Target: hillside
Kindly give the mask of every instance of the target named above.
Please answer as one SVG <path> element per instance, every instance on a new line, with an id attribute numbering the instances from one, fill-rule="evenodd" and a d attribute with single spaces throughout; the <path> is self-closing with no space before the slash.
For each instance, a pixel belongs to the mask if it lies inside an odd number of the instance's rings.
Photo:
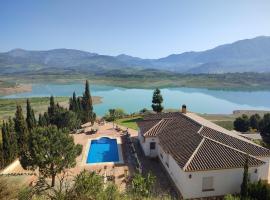
<path id="1" fill-rule="evenodd" d="M 116 56 L 110 56 L 70 49 L 58 49 L 43 51 L 31 51 L 20 49 L 15 49 L 4 53 L 0 53 L 0 75 L 16 73 L 32 73 L 30 74 L 51 72 L 55 71 L 59 73 L 69 71 L 76 73 L 106 74 L 115 73 L 120 75 L 132 71 L 132 73 L 140 73 L 146 69 L 152 69 L 160 71 L 168 71 L 180 73 L 189 73 L 193 74 L 204 73 L 217 74 L 215 73 L 257 72 L 261 73 L 266 72 L 270 72 L 270 37 L 264 36 L 251 39 L 240 40 L 231 44 L 222 45 L 209 50 L 198 52 L 187 52 L 180 54 L 173 54 L 163 58 L 155 59 L 143 59 L 123 54 Z"/>

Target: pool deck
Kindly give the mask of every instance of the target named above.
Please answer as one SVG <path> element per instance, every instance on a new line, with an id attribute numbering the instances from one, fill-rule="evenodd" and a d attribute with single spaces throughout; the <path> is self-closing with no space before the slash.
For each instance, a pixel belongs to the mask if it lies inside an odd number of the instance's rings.
<path id="1" fill-rule="evenodd" d="M 110 176 L 115 176 L 115 182 L 119 187 L 121 189 L 125 189 L 125 177 L 128 173 L 129 175 L 134 173 L 134 167 L 127 162 L 126 151 L 125 147 L 122 143 L 122 139 L 123 135 L 119 132 L 114 129 L 112 123 L 105 123 L 104 125 L 96 126 L 98 129 L 97 133 L 90 135 L 84 133 L 78 134 L 73 135 L 75 143 L 83 146 L 82 154 L 77 158 L 77 163 L 76 167 L 70 170 L 73 174 L 77 174 L 84 169 L 92 171 L 95 171 L 101 175 Z M 89 149 L 89 141 L 92 139 L 96 139 L 101 137 L 105 137 L 114 138 L 121 144 L 121 152 L 120 152 L 122 159 L 123 163 L 113 163 L 111 162 L 107 163 L 87 164 L 86 159 Z M 129 134 L 133 137 L 137 137 L 137 131 L 129 129 Z M 89 131 L 90 127 L 85 127 L 84 132 Z M 126 130 L 124 127 L 120 127 L 121 129 Z"/>
<path id="2" fill-rule="evenodd" d="M 79 134 L 72 134 L 75 144 L 81 144 L 83 148 L 82 153 L 76 160 L 77 162 L 75 167 L 71 169 L 67 170 L 70 178 L 71 179 L 78 174 L 83 170 L 94 171 L 101 175 L 105 177 L 111 176 L 115 177 L 115 181 L 114 181 L 121 191 L 126 190 L 126 177 L 134 174 L 135 170 L 134 165 L 130 160 L 132 156 L 127 146 L 126 142 L 123 142 L 124 138 L 122 133 L 119 132 L 114 129 L 112 123 L 107 123 L 101 126 L 95 125 L 94 127 L 99 129 L 96 134 L 90 135 L 84 133 L 87 132 L 93 128 L 88 126 L 91 124 L 86 125 L 83 132 Z M 88 153 L 89 147 L 89 140 L 104 137 L 116 138 L 121 141 L 121 145 L 123 160 L 123 164 L 115 163 L 110 163 L 86 164 L 86 158 Z M 157 179 L 155 187 L 159 193 L 169 193 L 173 195 L 173 196 L 177 196 L 173 186 L 165 171 L 161 166 L 156 160 L 149 159 L 143 155 L 139 145 L 135 141 L 137 140 L 138 132 L 132 129 L 128 129 L 130 136 L 135 143 L 135 148 L 138 155 L 139 159 L 142 164 L 143 168 L 143 173 L 151 172 L 155 175 Z M 33 175 L 34 172 L 23 170 L 18 160 L 12 164 L 8 166 L 5 170 L 1 170 L 7 175 L 9 174 L 11 178 L 19 179 L 23 183 L 29 185 L 37 180 L 37 176 Z M 128 128 L 121 126 L 117 126 L 123 130 L 125 130 Z"/>
<path id="3" fill-rule="evenodd" d="M 72 134 L 75 144 L 81 144 L 83 148 L 81 155 L 77 157 L 76 161 L 76 165 L 74 168 L 68 169 L 68 172 L 71 177 L 73 177 L 80 173 L 83 169 L 84 170 L 94 171 L 101 175 L 105 177 L 112 176 L 110 177 L 115 177 L 115 182 L 118 186 L 120 190 L 124 190 L 126 187 L 126 176 L 134 174 L 134 167 L 126 161 L 128 158 L 125 146 L 122 142 L 122 138 L 123 136 L 122 132 L 119 132 L 114 129 L 112 123 L 106 123 L 100 126 L 95 124 L 94 127 L 98 129 L 97 133 L 90 135 L 86 134 L 92 127 L 89 126 L 89 124 L 84 127 L 84 131 L 79 134 Z M 121 145 L 120 151 L 121 157 L 121 163 L 113 163 L 111 162 L 107 163 L 87 164 L 86 161 L 89 149 L 89 143 L 92 139 L 96 139 L 101 137 L 106 137 L 113 138 L 117 139 L 117 143 Z M 15 162 L 1 172 L 5 174 L 9 174 L 12 176 L 24 176 L 28 183 L 34 182 L 37 176 L 31 175 L 32 171 L 27 171 L 23 169 L 18 161 Z M 129 133 L 131 137 L 137 137 L 137 131 L 129 129 Z M 123 130 L 127 130 L 125 127 L 117 126 Z"/>

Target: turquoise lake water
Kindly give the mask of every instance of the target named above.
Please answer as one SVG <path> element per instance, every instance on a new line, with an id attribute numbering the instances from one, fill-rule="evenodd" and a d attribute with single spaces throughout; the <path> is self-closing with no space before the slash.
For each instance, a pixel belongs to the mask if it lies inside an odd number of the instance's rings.
<path id="1" fill-rule="evenodd" d="M 161 90 L 164 100 L 164 108 L 173 108 L 177 109 L 181 107 L 182 104 L 186 104 L 189 110 L 194 112 L 215 114 L 218 113 L 226 114 L 230 113 L 234 110 L 238 110 L 242 109 L 247 110 L 270 110 L 270 91 L 234 91 L 212 90 L 192 88 L 167 88 Z M 95 112 L 100 116 L 104 115 L 110 108 L 122 108 L 129 113 L 136 112 L 144 108 L 151 109 L 151 103 L 153 90 L 149 89 L 127 89 L 110 86 L 93 85 L 90 87 L 92 96 L 99 96 L 103 98 L 102 103 L 94 106 Z M 75 91 L 77 95 L 82 95 L 84 88 L 84 84 L 68 84 L 64 85 L 60 84 L 37 84 L 32 87 L 32 92 L 19 93 L 2 97 L 0 98 L 38 97 L 54 95 L 55 96 L 72 96 L 73 91 Z"/>

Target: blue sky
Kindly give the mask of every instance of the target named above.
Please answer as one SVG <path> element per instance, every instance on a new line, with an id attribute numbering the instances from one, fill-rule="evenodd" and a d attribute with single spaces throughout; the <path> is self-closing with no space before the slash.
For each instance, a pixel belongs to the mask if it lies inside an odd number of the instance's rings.
<path id="1" fill-rule="evenodd" d="M 221 44 L 228 43 L 241 39 L 251 38 L 262 35 L 270 35 L 270 0 L 264 0 L 170 0 L 42 0 L 0 0 L 0 51 L 4 52 L 16 48 L 22 48 L 32 50 L 44 50 L 56 48 L 72 48 L 110 55 L 117 55 L 122 53 L 145 58 L 156 58 L 166 56 L 170 54 L 193 50 L 197 51 L 211 48 Z"/>

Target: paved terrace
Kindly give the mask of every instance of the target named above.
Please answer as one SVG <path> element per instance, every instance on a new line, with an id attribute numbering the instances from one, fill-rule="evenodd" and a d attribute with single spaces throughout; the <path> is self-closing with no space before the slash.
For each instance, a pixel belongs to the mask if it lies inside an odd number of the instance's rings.
<path id="1" fill-rule="evenodd" d="M 77 163 L 75 167 L 68 170 L 69 177 L 73 177 L 81 171 L 85 169 L 91 171 L 95 171 L 99 174 L 105 176 L 115 176 L 115 182 L 118 186 L 120 190 L 124 190 L 126 187 L 127 176 L 134 174 L 135 170 L 135 165 L 132 159 L 132 154 L 129 147 L 128 143 L 125 139 L 124 134 L 120 131 L 116 131 L 113 127 L 112 123 L 106 123 L 103 125 L 99 125 L 95 124 L 92 128 L 89 124 L 85 124 L 82 132 L 78 134 L 71 134 L 74 138 L 74 142 L 83 146 L 82 154 L 77 158 Z M 85 162 L 85 157 L 87 156 L 88 150 L 87 148 L 89 139 L 92 139 L 101 137 L 103 136 L 107 136 L 116 138 L 120 138 L 122 142 L 122 152 L 124 164 L 107 164 L 87 165 Z M 165 171 L 161 166 L 157 160 L 151 160 L 145 157 L 139 147 L 137 141 L 137 137 L 138 133 L 136 130 L 128 129 L 131 139 L 135 145 L 135 148 L 143 168 L 143 173 L 146 173 L 150 171 L 157 177 L 156 186 L 156 191 L 164 193 L 170 193 L 174 196 L 176 194 L 168 177 Z M 23 183 L 30 184 L 34 182 L 37 178 L 32 171 L 27 171 L 22 169 L 18 160 L 12 164 L 7 167 L 2 173 L 11 177 L 18 177 L 19 180 L 23 179 Z M 85 134 L 92 129 L 97 129 L 98 131 L 94 134 Z M 125 131 L 128 128 L 118 125 L 119 128 Z"/>

